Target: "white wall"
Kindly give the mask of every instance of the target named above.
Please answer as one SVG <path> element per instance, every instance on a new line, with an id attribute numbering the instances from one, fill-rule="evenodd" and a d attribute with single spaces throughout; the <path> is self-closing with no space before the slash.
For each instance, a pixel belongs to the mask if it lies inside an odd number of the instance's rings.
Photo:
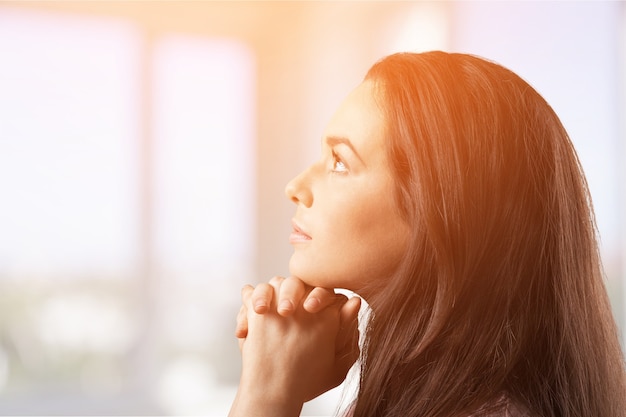
<path id="1" fill-rule="evenodd" d="M 621 168 L 625 160 L 624 133 L 620 124 L 624 117 L 624 109 L 621 105 L 619 85 L 624 82 L 623 71 L 620 67 L 621 28 L 624 20 L 622 2 L 484 2 L 455 2 L 450 21 L 452 50 L 480 55 L 500 63 L 520 75 L 539 91 L 559 115 L 573 142 L 585 171 L 592 196 L 601 240 L 601 251 L 607 275 L 607 285 L 618 321 L 624 325 L 626 314 L 623 290 L 626 278 L 623 265 L 624 243 L 624 211 L 620 197 L 624 192 L 624 172 Z"/>

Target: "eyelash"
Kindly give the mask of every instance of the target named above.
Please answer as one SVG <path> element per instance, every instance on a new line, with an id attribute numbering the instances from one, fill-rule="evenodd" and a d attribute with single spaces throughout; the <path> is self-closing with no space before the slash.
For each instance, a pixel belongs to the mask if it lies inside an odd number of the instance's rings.
<path id="1" fill-rule="evenodd" d="M 342 160 L 334 150 L 331 151 L 332 155 L 332 167 L 331 171 L 334 173 L 339 174 L 344 174 L 348 171 L 346 163 Z M 338 164 L 340 164 L 344 167 L 342 169 L 338 169 L 336 168 Z"/>

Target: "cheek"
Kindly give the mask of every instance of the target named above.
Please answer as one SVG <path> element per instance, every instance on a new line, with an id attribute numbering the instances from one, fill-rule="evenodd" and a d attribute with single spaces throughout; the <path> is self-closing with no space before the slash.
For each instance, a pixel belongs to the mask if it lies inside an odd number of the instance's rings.
<path id="1" fill-rule="evenodd" d="M 358 228 L 352 236 L 350 242 L 346 242 L 349 246 L 343 253 L 343 259 L 347 268 L 341 268 L 345 275 L 345 279 L 360 287 L 365 285 L 374 280 L 385 280 L 389 278 L 396 268 L 406 249 L 407 235 L 401 226 L 394 221 L 377 221 L 375 217 L 368 217 L 358 224 Z"/>
<path id="2" fill-rule="evenodd" d="M 373 200 L 362 200 L 360 204 L 351 204 L 350 208 L 324 217 L 332 220 L 325 223 L 308 247 L 296 248 L 290 263 L 291 274 L 298 276 L 310 285 L 333 287 L 341 287 L 357 291 L 372 280 L 385 279 L 393 272 L 404 252 L 408 234 L 403 222 L 395 215 L 392 209 Z"/>

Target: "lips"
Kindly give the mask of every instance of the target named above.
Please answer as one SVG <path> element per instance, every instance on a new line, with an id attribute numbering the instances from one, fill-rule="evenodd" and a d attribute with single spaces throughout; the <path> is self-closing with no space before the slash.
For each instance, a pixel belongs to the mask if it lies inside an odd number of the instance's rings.
<path id="1" fill-rule="evenodd" d="M 293 229 L 291 234 L 290 235 L 289 240 L 291 244 L 308 242 L 312 240 L 312 239 L 308 234 L 303 231 L 301 227 L 297 224 L 295 220 L 292 220 L 292 225 Z"/>

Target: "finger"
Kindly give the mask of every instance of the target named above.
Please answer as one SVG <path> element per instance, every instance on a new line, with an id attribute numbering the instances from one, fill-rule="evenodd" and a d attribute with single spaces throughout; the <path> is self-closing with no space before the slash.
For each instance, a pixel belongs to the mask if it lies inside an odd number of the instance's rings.
<path id="1" fill-rule="evenodd" d="M 268 281 L 269 285 L 273 287 L 274 293 L 274 308 L 277 303 L 278 301 L 278 294 L 280 293 L 281 287 L 285 279 L 284 277 L 276 276 L 275 276 Z"/>
<path id="2" fill-rule="evenodd" d="M 358 314 L 360 310 L 361 300 L 359 297 L 353 297 L 343 305 L 340 310 L 340 328 L 336 343 L 336 350 L 338 351 L 351 350 L 356 343 L 358 351 L 358 340 L 359 336 L 358 327 Z"/>
<path id="3" fill-rule="evenodd" d="M 254 287 L 248 284 L 242 287 L 241 294 L 242 302 L 244 305 L 248 303 L 251 296 L 254 290 Z"/>
<path id="4" fill-rule="evenodd" d="M 238 313 L 237 317 L 237 321 L 235 331 L 235 336 L 238 338 L 246 338 L 248 329 L 247 314 L 247 308 L 246 306 L 249 302 L 249 300 L 255 288 L 250 285 L 243 286 L 241 291 L 242 305 Z"/>
<path id="5" fill-rule="evenodd" d="M 240 339 L 247 337 L 248 330 L 247 309 L 244 303 L 241 307 L 237 316 L 237 322 L 235 332 L 235 336 Z"/>
<path id="6" fill-rule="evenodd" d="M 309 293 L 303 305 L 304 309 L 310 313 L 314 313 L 318 312 L 322 310 L 335 301 L 335 294 L 333 290 L 328 289 L 320 287 L 316 287 Z"/>
<path id="7" fill-rule="evenodd" d="M 297 306 L 301 303 L 306 291 L 306 286 L 299 278 L 290 277 L 283 280 L 280 286 L 280 291 L 277 303 L 277 310 L 280 315 L 284 316 L 288 316 L 294 313 Z"/>
<path id="8" fill-rule="evenodd" d="M 358 314 L 360 309 L 361 301 L 360 297 L 353 297 L 344 304 L 340 311 L 340 330 L 336 341 L 335 364 L 335 383 L 339 384 L 344 380 L 349 370 L 358 359 L 360 354 L 359 343 Z"/>
<path id="9" fill-rule="evenodd" d="M 337 293 L 335 293 L 333 298 L 329 305 L 330 306 L 336 308 L 340 311 L 349 300 L 347 296 L 345 294 Z"/>
<path id="10" fill-rule="evenodd" d="M 351 324 L 358 319 L 358 314 L 360 310 L 361 304 L 361 298 L 357 296 L 351 298 L 345 302 L 341 308 L 340 313 L 340 322 L 342 327 Z"/>
<path id="11" fill-rule="evenodd" d="M 259 314 L 263 314 L 269 311 L 273 299 L 274 293 L 274 287 L 267 283 L 261 283 L 255 287 L 250 300 L 253 311 Z"/>

